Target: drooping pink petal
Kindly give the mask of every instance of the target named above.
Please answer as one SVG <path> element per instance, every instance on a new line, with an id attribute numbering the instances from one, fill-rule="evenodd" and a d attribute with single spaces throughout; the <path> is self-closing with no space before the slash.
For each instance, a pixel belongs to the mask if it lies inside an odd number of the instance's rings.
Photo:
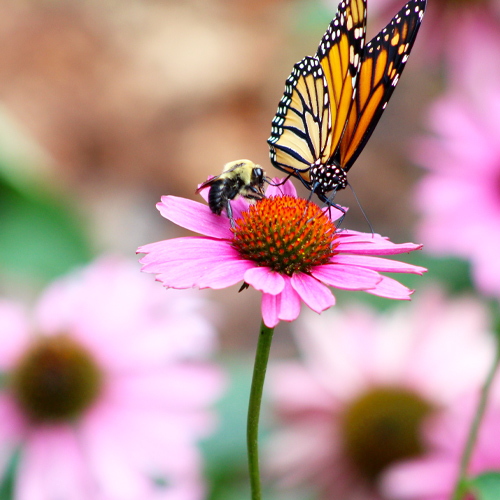
<path id="1" fill-rule="evenodd" d="M 391 278 L 382 275 L 380 282 L 374 287 L 376 288 L 368 289 L 365 292 L 382 297 L 399 300 L 410 300 L 410 297 L 414 291 L 408 288 L 397 281 Z"/>
<path id="2" fill-rule="evenodd" d="M 294 321 L 299 316 L 301 307 L 301 302 L 299 294 L 294 290 L 291 283 L 291 279 L 286 276 L 284 277 L 285 285 L 283 291 L 276 297 L 280 297 L 279 311 L 278 315 L 280 320 L 287 321 Z"/>
<path id="3" fill-rule="evenodd" d="M 272 271 L 266 267 L 254 267 L 245 272 L 244 279 L 247 283 L 254 287 L 255 289 L 267 294 L 276 295 L 282 292 L 285 285 L 284 278 L 278 273 Z"/>
<path id="4" fill-rule="evenodd" d="M 270 328 L 274 328 L 280 322 L 278 314 L 279 310 L 280 295 L 274 295 L 263 293 L 262 297 L 261 306 L 262 318 L 265 325 Z"/>
<path id="5" fill-rule="evenodd" d="M 316 312 L 319 313 L 327 309 L 335 304 L 335 298 L 329 289 L 321 283 L 309 275 L 302 273 L 294 273 L 291 279 L 291 283 L 294 289 L 299 295 L 306 305 Z"/>
<path id="6" fill-rule="evenodd" d="M 294 321 L 300 313 L 301 303 L 300 297 L 291 285 L 290 278 L 286 277 L 283 291 L 279 295 L 274 295 L 263 293 L 261 307 L 263 320 L 266 326 L 273 328 L 278 324 L 280 320 L 287 321 Z"/>
<path id="7" fill-rule="evenodd" d="M 328 285 L 347 290 L 366 290 L 375 288 L 382 278 L 376 271 L 360 267 L 356 267 L 345 265 L 327 264 L 312 268 L 311 275 Z"/>
<path id="8" fill-rule="evenodd" d="M 212 213 L 208 206 L 194 201 L 173 196 L 162 196 L 161 201 L 157 204 L 157 208 L 163 217 L 180 226 L 203 235 L 223 239 L 231 239 L 232 236 L 230 223 L 226 216 L 227 223 L 221 223 L 222 217 Z"/>
<path id="9" fill-rule="evenodd" d="M 412 273 L 421 275 L 428 270 L 425 268 L 399 261 L 388 259 L 364 255 L 359 255 L 339 254 L 334 257 L 335 263 L 365 268 L 380 272 L 391 272 Z"/>

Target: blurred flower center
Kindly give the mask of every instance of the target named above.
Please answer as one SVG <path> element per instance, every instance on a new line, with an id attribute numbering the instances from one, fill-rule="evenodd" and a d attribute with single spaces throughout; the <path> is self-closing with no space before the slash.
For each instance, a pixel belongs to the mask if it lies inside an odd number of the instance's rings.
<path id="1" fill-rule="evenodd" d="M 12 392 L 19 405 L 29 419 L 39 422 L 51 422 L 75 419 L 93 403 L 100 393 L 103 378 L 101 371 L 87 350 L 65 334 L 37 340 L 26 352 L 12 372 L 9 381 Z"/>
<path id="2" fill-rule="evenodd" d="M 421 425 L 423 420 L 433 409 L 432 405 L 410 390 L 389 387 L 387 388 L 375 388 L 364 394 L 349 405 L 344 413 L 342 421 L 342 433 L 345 450 L 349 458 L 362 475 L 370 481 L 376 480 L 380 472 L 391 463 L 404 459 L 416 456 L 424 452 L 421 440 Z"/>
<path id="3" fill-rule="evenodd" d="M 336 240 L 336 225 L 315 204 L 306 200 L 289 196 L 278 196 L 265 199 L 249 207 L 248 211 L 242 213 L 242 217 L 236 221 L 233 244 L 243 258 L 254 261 L 260 266 L 266 266 L 277 272 L 290 276 L 295 272 L 308 272 L 312 267 L 328 263 L 332 256 L 337 245 Z"/>

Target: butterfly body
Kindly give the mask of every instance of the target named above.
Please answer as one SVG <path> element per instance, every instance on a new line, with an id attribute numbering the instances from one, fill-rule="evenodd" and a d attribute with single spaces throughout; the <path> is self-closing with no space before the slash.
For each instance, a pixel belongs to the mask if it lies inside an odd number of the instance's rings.
<path id="1" fill-rule="evenodd" d="M 366 0 L 344 0 L 339 5 L 337 14 L 330 24 L 314 56 L 305 58 L 296 64 L 286 82 L 284 94 L 272 123 L 271 135 L 268 140 L 271 161 L 275 167 L 297 178 L 324 202 L 331 203 L 336 192 L 348 186 L 347 173 L 365 146 L 384 110 L 401 75 L 421 23 L 427 0 L 410 0 L 381 32 L 365 46 Z"/>

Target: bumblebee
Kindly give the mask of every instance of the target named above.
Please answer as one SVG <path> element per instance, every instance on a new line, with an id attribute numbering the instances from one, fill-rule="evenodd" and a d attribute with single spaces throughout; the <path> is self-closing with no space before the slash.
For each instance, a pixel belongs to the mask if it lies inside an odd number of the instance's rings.
<path id="1" fill-rule="evenodd" d="M 263 188 L 265 180 L 265 172 L 260 166 L 256 165 L 250 160 L 243 159 L 227 163 L 224 167 L 223 172 L 219 175 L 207 181 L 200 185 L 196 192 L 197 194 L 206 187 L 210 187 L 208 203 L 211 210 L 214 214 L 221 215 L 224 208 L 233 228 L 235 227 L 230 202 L 238 196 L 241 196 L 248 200 L 253 201 L 262 200 L 265 196 Z"/>

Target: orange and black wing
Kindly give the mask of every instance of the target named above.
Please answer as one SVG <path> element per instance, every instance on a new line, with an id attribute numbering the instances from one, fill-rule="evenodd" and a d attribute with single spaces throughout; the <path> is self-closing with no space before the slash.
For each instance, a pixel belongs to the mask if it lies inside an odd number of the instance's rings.
<path id="1" fill-rule="evenodd" d="M 345 128 L 353 102 L 353 95 L 355 91 L 359 71 L 364 50 L 366 27 L 366 0 L 352 0 L 348 2 L 343 1 L 339 6 L 337 15 L 332 21 L 320 44 L 316 55 L 320 61 L 327 84 L 332 112 L 332 133 L 331 148 L 322 159 L 324 164 L 328 163 L 337 149 Z"/>
<path id="2" fill-rule="evenodd" d="M 318 59 L 314 57 L 306 57 L 294 66 L 293 70 L 286 83 L 285 92 L 272 123 L 272 133 L 269 140 L 271 161 L 276 167 L 300 178 L 309 185 L 309 169 L 312 164 L 330 150 L 332 138 L 332 122 L 330 110 L 328 89 L 321 65 Z"/>
<path id="3" fill-rule="evenodd" d="M 339 149 L 335 157 L 335 162 L 347 171 L 356 160 L 370 137 L 389 101 L 403 71 L 422 21 L 426 5 L 426 0 L 411 0 L 402 8 L 385 28 L 367 44 L 358 76 L 357 89 L 354 101 Z"/>
<path id="4" fill-rule="evenodd" d="M 301 179 L 307 186 L 311 186 L 309 172 L 312 165 L 318 162 L 325 164 L 329 163 L 334 153 L 338 148 L 350 111 L 364 43 L 366 15 L 365 0 L 344 0 L 340 4 L 336 15 L 322 39 L 316 55 L 312 57 L 307 57 L 295 65 L 293 70 L 286 82 L 285 91 L 273 120 L 271 136 L 268 140 L 271 160 L 274 166 Z"/>

